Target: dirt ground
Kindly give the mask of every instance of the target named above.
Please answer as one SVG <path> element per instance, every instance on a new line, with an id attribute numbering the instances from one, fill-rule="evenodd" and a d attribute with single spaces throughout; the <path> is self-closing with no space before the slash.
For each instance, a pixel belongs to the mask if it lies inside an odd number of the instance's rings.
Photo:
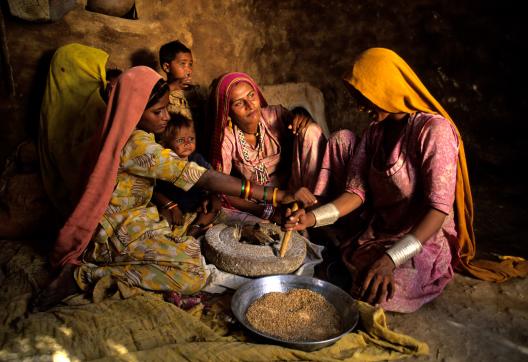
<path id="1" fill-rule="evenodd" d="M 389 326 L 397 331 L 405 333 L 428 343 L 430 350 L 429 358 L 416 358 L 415 361 L 528 361 L 528 279 L 515 279 L 499 284 L 481 281 L 458 274 L 455 278 L 446 288 L 442 295 L 413 314 L 408 315 L 388 313 Z M 526 197 L 521 186 L 509 185 L 504 188 L 504 182 L 495 182 L 491 176 L 475 186 L 473 190 L 476 215 L 475 226 L 477 237 L 477 245 L 482 256 L 489 256 L 495 253 L 528 257 L 528 250 L 526 224 L 528 213 L 522 206 Z"/>
<path id="2" fill-rule="evenodd" d="M 443 361 L 447 362 L 464 361 L 528 361 L 528 298 L 526 294 L 528 287 L 528 279 L 519 279 L 500 284 L 495 284 L 477 280 L 457 274 L 441 296 L 411 315 L 388 313 L 389 326 L 399 332 L 403 332 L 428 343 L 430 350 L 429 358 L 415 358 L 416 361 Z"/>

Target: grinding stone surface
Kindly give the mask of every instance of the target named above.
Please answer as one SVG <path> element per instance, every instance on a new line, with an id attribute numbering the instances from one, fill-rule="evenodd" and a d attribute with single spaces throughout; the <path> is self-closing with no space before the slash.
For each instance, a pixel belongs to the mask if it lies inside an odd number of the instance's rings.
<path id="1" fill-rule="evenodd" d="M 278 256 L 278 252 L 268 245 L 255 245 L 242 243 L 236 235 L 236 228 L 222 224 L 217 224 L 207 231 L 205 236 L 204 251 L 206 259 L 220 269 L 234 274 L 251 277 L 291 273 L 300 267 L 305 258 L 307 250 L 304 238 L 296 232 L 293 232 L 286 254 L 283 258 Z M 274 232 L 280 235 L 280 240 L 282 240 L 284 234 L 277 225 L 271 224 L 260 224 L 261 230 Z"/>

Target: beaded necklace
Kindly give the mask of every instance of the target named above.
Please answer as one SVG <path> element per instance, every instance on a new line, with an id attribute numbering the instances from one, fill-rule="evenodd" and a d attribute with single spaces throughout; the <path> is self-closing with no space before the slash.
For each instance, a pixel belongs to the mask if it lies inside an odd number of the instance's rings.
<path id="1" fill-rule="evenodd" d="M 260 161 L 260 155 L 262 151 L 263 145 L 263 133 L 261 129 L 260 122 L 257 129 L 257 165 L 251 165 L 254 167 L 256 179 L 256 182 L 261 185 L 265 185 L 269 183 L 270 179 L 266 166 Z M 242 154 L 244 159 L 247 163 L 251 164 L 249 156 L 249 146 L 246 141 L 245 136 L 243 132 L 239 127 L 235 126 L 237 132 L 238 138 L 242 147 Z"/>

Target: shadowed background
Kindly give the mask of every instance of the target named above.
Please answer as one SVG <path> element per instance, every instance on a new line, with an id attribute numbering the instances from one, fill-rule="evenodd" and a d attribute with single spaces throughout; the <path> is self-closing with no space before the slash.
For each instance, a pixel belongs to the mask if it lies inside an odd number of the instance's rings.
<path id="1" fill-rule="evenodd" d="M 357 54 L 368 47 L 381 46 L 393 49 L 407 61 L 456 122 L 465 142 L 475 201 L 477 241 L 487 251 L 528 256 L 525 226 L 528 214 L 525 210 L 526 200 L 521 172 L 527 153 L 525 148 L 522 117 L 527 104 L 523 89 L 525 74 L 520 72 L 522 63 L 520 55 L 527 47 L 521 31 L 523 24 L 522 13 L 512 3 L 462 0 L 412 1 L 365 0 L 361 1 L 339 0 L 316 1 L 312 0 L 252 1 L 179 0 L 149 1 L 136 0 L 137 20 L 117 18 L 85 10 L 84 1 L 77 1 L 77 5 L 60 20 L 52 23 L 30 23 L 11 17 L 6 4 L 2 2 L 6 37 L 16 94 L 10 97 L 5 87 L 6 73 L 2 74 L 2 98 L 0 105 L 0 166 L 20 141 L 35 135 L 41 96 L 51 55 L 56 48 L 71 42 L 78 42 L 103 49 L 110 54 L 110 64 L 122 68 L 142 64 L 158 67 L 157 56 L 159 47 L 170 40 L 179 39 L 192 49 L 195 63 L 193 78 L 204 94 L 214 77 L 228 71 L 245 71 L 262 85 L 289 82 L 307 82 L 322 90 L 325 99 L 326 119 L 331 130 L 349 128 L 359 133 L 368 125 L 366 119 L 358 113 L 340 79 Z"/>

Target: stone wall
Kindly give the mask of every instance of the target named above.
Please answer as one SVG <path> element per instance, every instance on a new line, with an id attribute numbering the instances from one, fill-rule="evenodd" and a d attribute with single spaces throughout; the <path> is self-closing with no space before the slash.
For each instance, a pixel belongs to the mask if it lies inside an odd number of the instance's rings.
<path id="1" fill-rule="evenodd" d="M 392 48 L 405 58 L 459 125 L 467 147 L 471 169 L 478 169 L 477 165 L 484 165 L 493 172 L 507 172 L 515 179 L 514 165 L 526 155 L 520 117 L 527 100 L 521 94 L 522 74 L 518 74 L 522 61 L 517 55 L 526 43 L 521 37 L 520 11 L 505 2 L 494 2 L 462 0 L 456 1 L 323 0 L 192 0 L 136 0 L 139 20 L 121 19 L 87 11 L 80 0 L 77 6 L 62 19 L 53 23 L 39 24 L 24 22 L 10 17 L 4 2 L 2 8 L 5 19 L 8 45 L 17 94 L 13 99 L 3 98 L 0 104 L 0 161 L 24 138 L 35 133 L 40 98 L 50 56 L 55 48 L 70 42 L 79 42 L 104 49 L 111 55 L 111 63 L 122 68 L 138 64 L 157 64 L 157 52 L 161 44 L 174 39 L 180 39 L 192 48 L 195 62 L 194 78 L 204 92 L 213 78 L 226 71 L 246 71 L 262 85 L 289 82 L 307 82 L 322 90 L 325 100 L 326 119 L 332 131 L 346 126 L 360 133 L 367 121 L 357 113 L 339 77 L 350 67 L 355 55 L 367 47 L 380 46 Z"/>

